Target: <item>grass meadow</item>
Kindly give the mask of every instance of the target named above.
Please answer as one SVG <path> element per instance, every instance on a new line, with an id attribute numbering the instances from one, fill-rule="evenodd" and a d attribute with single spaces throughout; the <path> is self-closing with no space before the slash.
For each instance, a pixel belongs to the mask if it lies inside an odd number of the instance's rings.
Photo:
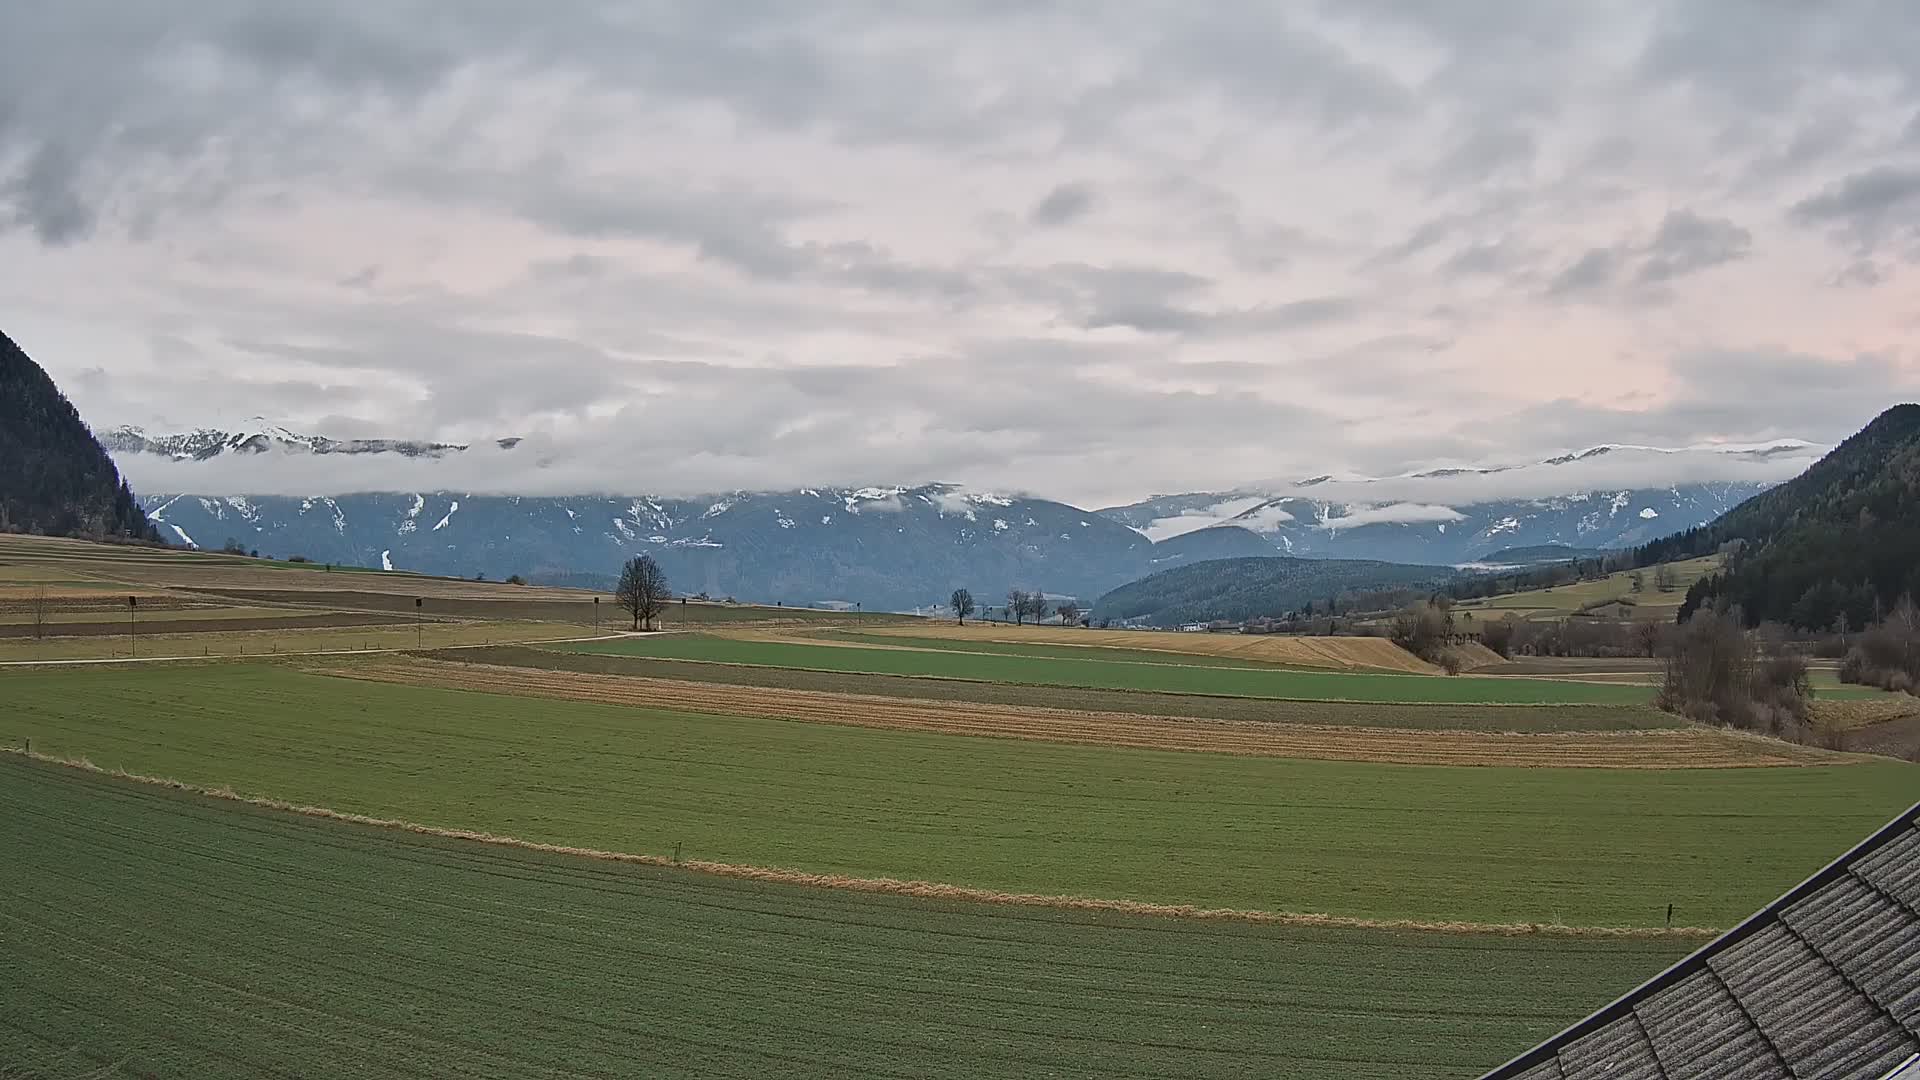
<path id="1" fill-rule="evenodd" d="M 1918 774 L 1902 763 L 1680 771 L 1406 766 L 1075 746 L 710 715 L 362 682 L 260 665 L 212 665 L 6 674 L 3 742 L 128 770 L 359 813 L 617 851 L 664 854 L 681 844 L 686 857 L 848 875 L 953 882 L 993 890 L 1393 919 L 1658 926 L 1671 902 L 1681 925 L 1729 926 L 1913 801 Z"/>
<path id="2" fill-rule="evenodd" d="M 0 908 L 9 977 L 0 980 L 0 1040 L 9 1075 L 264 1076 L 593 1078 L 642 1075 L 715 1077 L 1236 1077 L 1473 1076 L 1678 957 L 1685 941 L 1336 930 L 930 901 L 747 881 L 321 821 L 0 756 L 0 864 L 10 868 L 8 903 Z"/>

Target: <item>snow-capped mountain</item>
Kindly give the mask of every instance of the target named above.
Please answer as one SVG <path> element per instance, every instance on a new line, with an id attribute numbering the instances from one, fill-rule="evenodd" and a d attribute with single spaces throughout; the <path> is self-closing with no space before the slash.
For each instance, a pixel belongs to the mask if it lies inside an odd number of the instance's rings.
<path id="1" fill-rule="evenodd" d="M 1580 548 L 1622 548 L 1703 524 L 1810 464 L 1821 450 L 1812 444 L 1788 440 L 1759 446 L 1667 448 L 1608 445 L 1524 465 L 1438 469 L 1385 478 L 1322 476 L 1263 490 L 1173 494 L 1097 511 L 1156 540 L 1222 524 L 1238 525 L 1269 539 L 1282 554 L 1438 564 L 1470 564 L 1499 549 L 1557 544 Z M 1665 479 L 1663 487 L 1646 486 L 1648 476 Z"/>
<path id="2" fill-rule="evenodd" d="M 985 602 L 1016 586 L 1092 599 L 1120 584 L 1186 562 L 1270 554 L 1464 566 L 1502 549 L 1557 543 L 1585 549 L 1630 546 L 1706 522 L 1790 474 L 1819 453 L 1807 443 L 1784 442 L 1755 447 L 1660 448 L 1607 446 L 1518 466 L 1450 468 L 1385 478 L 1330 476 L 1250 490 L 1174 494 L 1094 512 L 1038 497 L 992 494 L 943 484 L 731 493 L 696 497 L 516 496 L 433 491 L 292 497 L 220 492 L 147 495 L 143 500 L 166 540 L 213 549 L 232 539 L 244 548 L 346 564 L 605 586 L 625 558 L 644 551 L 658 557 L 678 590 L 792 603 L 859 602 L 877 609 L 939 604 L 953 588 L 966 587 Z M 464 445 L 410 440 L 341 440 L 299 434 L 263 421 L 241 428 L 154 436 L 133 427 L 107 432 L 102 439 L 122 458 L 142 454 L 195 463 L 228 454 L 391 454 L 433 460 L 466 452 Z"/>
<path id="3" fill-rule="evenodd" d="M 229 542 L 276 555 L 300 554 L 316 561 L 497 578 L 517 573 L 531 580 L 605 587 L 632 554 L 652 553 L 678 591 L 801 604 L 841 601 L 889 610 L 943 602 L 954 588 L 969 587 L 984 605 L 1016 585 L 1090 600 L 1117 584 L 1200 557 L 1271 553 L 1271 544 L 1239 529 L 1154 543 L 1118 522 L 1055 501 L 962 491 L 950 485 L 730 493 L 693 499 L 653 497 L 523 497 L 446 493 L 356 494 L 324 497 L 161 495 L 145 497 L 150 516 L 168 541 L 218 549 Z"/>
<path id="4" fill-rule="evenodd" d="M 232 430 L 205 428 L 183 433 L 151 435 L 138 426 L 122 426 L 96 433 L 96 437 L 112 453 L 148 453 L 176 460 L 209 460 L 225 454 L 261 453 L 271 450 L 317 454 L 363 454 L 396 453 L 406 457 L 437 458 L 469 449 L 465 444 L 393 439 L 359 439 L 337 440 L 323 436 L 299 434 L 256 417 L 245 426 Z M 520 440 L 510 438 L 498 440 L 500 448 L 509 449 Z"/>

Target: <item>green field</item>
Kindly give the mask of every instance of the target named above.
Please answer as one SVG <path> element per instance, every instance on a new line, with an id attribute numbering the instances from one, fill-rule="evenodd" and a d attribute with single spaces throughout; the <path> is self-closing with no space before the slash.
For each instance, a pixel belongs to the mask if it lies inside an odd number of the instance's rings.
<path id="1" fill-rule="evenodd" d="M 685 857 L 844 874 L 946 881 L 988 889 L 1383 918 L 1657 926 L 1671 902 L 1681 925 L 1729 926 L 1877 826 L 1920 794 L 1920 773 L 1901 763 L 1695 771 L 1419 767 L 1103 748 L 678 713 L 353 681 L 254 664 L 0 674 L 1 741 L 138 772 L 350 811 L 618 851 L 664 853 L 681 843 Z"/>
<path id="2" fill-rule="evenodd" d="M 1283 699 L 1398 703 L 1632 704 L 1650 701 L 1650 688 L 1531 679 L 1504 679 L 1312 671 L 1263 667 L 1201 667 L 1161 662 L 1149 664 L 1089 659 L 851 647 L 680 634 L 555 646 L 576 651 L 824 671 L 972 679 L 993 682 Z"/>
<path id="3" fill-rule="evenodd" d="M 961 637 L 925 637 L 891 633 L 832 632 L 830 640 L 881 647 L 912 648 L 948 652 L 1069 660 L 1098 661 L 1265 670 L 1300 670 L 1302 666 L 1268 662 L 1259 657 L 1120 647 L 1111 645 L 1071 643 L 1077 632 L 1073 627 L 1060 630 L 1061 644 L 1033 641 L 998 641 Z"/>
<path id="4" fill-rule="evenodd" d="M 490 648 L 420 653 L 434 659 L 725 684 L 971 703 L 1258 722 L 1438 730 L 1531 731 L 1641 730 L 1682 727 L 1683 721 L 1650 705 L 1451 705 L 1307 701 L 1008 684 L 926 677 L 855 674 L 572 652 L 529 646 L 499 646 Z"/>
<path id="5" fill-rule="evenodd" d="M 282 814 L 0 756 L 0 858 L 9 888 L 0 916 L 8 976 L 0 980 L 0 1075 L 254 1077 L 976 1076 L 1231 1077 L 1473 1076 L 1664 966 L 1688 946 L 1672 940 L 1597 940 L 1324 930 L 939 902 L 784 886 L 462 842 Z"/>

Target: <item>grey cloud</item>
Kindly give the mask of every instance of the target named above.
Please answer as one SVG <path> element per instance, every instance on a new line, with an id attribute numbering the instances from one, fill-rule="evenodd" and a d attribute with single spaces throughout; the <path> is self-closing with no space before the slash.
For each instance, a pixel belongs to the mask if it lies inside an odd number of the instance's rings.
<path id="1" fill-rule="evenodd" d="M 1441 190 L 1457 185 L 1476 185 L 1505 170 L 1523 168 L 1532 164 L 1537 150 L 1537 141 L 1530 132 L 1510 124 L 1482 124 L 1469 132 L 1428 171 L 1430 184 Z"/>
<path id="2" fill-rule="evenodd" d="M 1686 210 L 1673 210 L 1666 215 L 1650 243 L 1638 276 L 1643 283 L 1664 281 L 1745 257 L 1751 251 L 1752 233 L 1725 218 L 1707 218 Z"/>
<path id="3" fill-rule="evenodd" d="M 1835 275 L 1833 282 L 1836 286 L 1871 288 L 1884 282 L 1889 276 L 1887 270 L 1880 264 L 1872 259 L 1862 258 L 1851 262 Z"/>
<path id="4" fill-rule="evenodd" d="M 1911 243 L 1920 235 L 1920 169 L 1881 165 L 1846 176 L 1819 192 L 1794 204 L 1790 213 L 1800 223 L 1827 226 L 1862 253 L 1870 253 L 1888 244 Z M 1920 257 L 1920 252 L 1907 252 L 1909 258 Z"/>
<path id="5" fill-rule="evenodd" d="M 1556 275 L 1548 286 L 1548 295 L 1568 297 L 1589 293 L 1609 286 L 1615 280 L 1619 258 L 1612 248 L 1592 248 Z"/>
<path id="6" fill-rule="evenodd" d="M 1920 370 L 1883 356 L 1821 357 L 1780 350 L 1710 350 L 1679 355 L 1670 362 L 1677 386 L 1670 396 L 1642 407 L 1610 407 L 1570 400 L 1555 400 L 1521 410 L 1502 421 L 1508 436 L 1537 445 L 1572 447 L 1610 442 L 1682 445 L 1713 439 L 1752 441 L 1794 437 L 1830 444 L 1844 439 L 1885 409 L 1920 392 Z"/>
<path id="7" fill-rule="evenodd" d="M 1506 275 L 1531 265 L 1535 258 L 1533 253 L 1521 250 L 1513 240 L 1504 239 L 1473 245 L 1458 250 L 1443 263 L 1443 270 L 1458 274 Z"/>
<path id="8" fill-rule="evenodd" d="M 1547 289 L 1548 296 L 1575 299 L 1609 293 L 1627 279 L 1642 287 L 1656 286 L 1746 257 L 1752 248 L 1752 233 L 1730 220 L 1704 216 L 1685 209 L 1670 210 L 1645 242 L 1591 248 L 1552 277 Z"/>
<path id="9" fill-rule="evenodd" d="M 1090 185 L 1076 182 L 1058 185 L 1032 207 L 1028 215 L 1029 220 L 1036 225 L 1049 226 L 1063 225 L 1082 217 L 1090 211 L 1094 204 L 1094 193 Z"/>
<path id="10" fill-rule="evenodd" d="M 1797 217 L 1809 222 L 1854 221 L 1864 218 L 1876 218 L 1920 196 L 1920 170 L 1882 166 L 1848 176 L 1816 195 L 1807 197 L 1794 205 L 1793 212 Z"/>
<path id="11" fill-rule="evenodd" d="M 83 200 L 77 188 L 78 182 L 69 152 L 58 144 L 43 144 L 31 153 L 18 175 L 0 185 L 0 212 L 11 206 L 11 212 L 6 215 L 13 224 L 28 227 L 43 243 L 53 246 L 73 242 L 86 234 L 93 226 L 94 212 Z"/>

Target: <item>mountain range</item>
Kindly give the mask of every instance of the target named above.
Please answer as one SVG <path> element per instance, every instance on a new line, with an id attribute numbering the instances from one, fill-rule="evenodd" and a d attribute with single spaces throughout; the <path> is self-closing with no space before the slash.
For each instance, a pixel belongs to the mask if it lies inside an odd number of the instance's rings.
<path id="1" fill-rule="evenodd" d="M 1018 586 L 1088 600 L 1150 573 L 1203 560 L 1275 555 L 1374 560 L 1441 566 L 1474 564 L 1501 550 L 1555 544 L 1589 549 L 1627 547 L 1705 523 L 1770 485 L 1767 479 L 1726 479 L 1808 449 L 1792 441 L 1758 447 L 1666 449 L 1607 446 L 1519 466 L 1437 470 L 1395 478 L 1321 477 L 1262 490 L 1180 493 L 1092 511 L 1036 496 L 977 491 L 948 484 L 722 493 L 689 497 L 648 495 L 525 496 L 448 491 L 325 493 L 297 496 L 224 491 L 148 492 L 144 503 L 167 541 L 217 548 L 232 540 L 245 548 L 339 563 L 605 587 L 624 558 L 643 551 L 657 556 L 677 589 L 756 600 L 901 609 L 937 604 L 956 586 L 993 599 Z M 467 452 L 464 444 L 402 439 L 332 439 L 257 420 L 241 427 L 156 435 L 131 426 L 108 429 L 100 438 L 125 464 L 149 458 L 205 463 L 223 456 L 382 455 L 434 460 Z M 1672 479 L 1657 488 L 1644 484 L 1649 474 Z M 519 440 L 501 439 L 494 446 L 510 451 Z M 1641 481 L 1623 487 L 1615 473 Z"/>

